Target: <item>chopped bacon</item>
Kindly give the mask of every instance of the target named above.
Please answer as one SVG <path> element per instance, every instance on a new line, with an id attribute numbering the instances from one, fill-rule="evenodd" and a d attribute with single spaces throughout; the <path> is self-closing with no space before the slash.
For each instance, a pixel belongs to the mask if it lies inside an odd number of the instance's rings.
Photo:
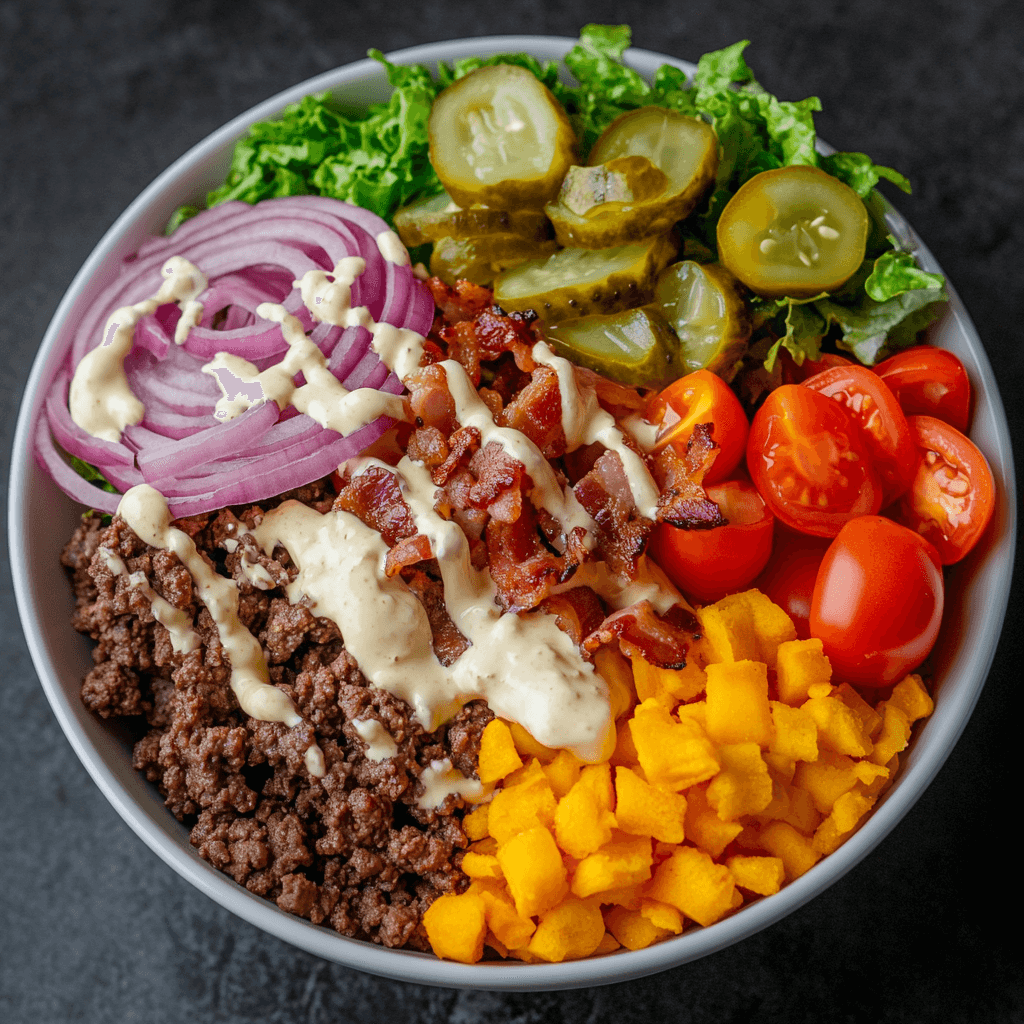
<path id="1" fill-rule="evenodd" d="M 581 647 L 585 638 L 599 628 L 605 617 L 603 604 L 596 592 L 589 587 L 579 586 L 546 598 L 538 605 L 539 610 L 555 615 L 558 627 L 570 636 L 577 647 Z"/>
<path id="2" fill-rule="evenodd" d="M 596 460 L 592 469 L 576 484 L 574 491 L 580 503 L 597 524 L 595 554 L 607 562 L 612 571 L 629 579 L 636 579 L 637 563 L 654 524 L 637 510 L 622 462 L 617 453 L 607 451 Z"/>
<path id="3" fill-rule="evenodd" d="M 562 421 L 562 404 L 558 377 L 556 371 L 546 365 L 537 365 L 532 372 L 531 379 L 504 408 L 496 420 L 500 425 L 518 430 L 528 437 L 548 459 L 560 457 L 566 451 L 566 439 Z"/>
<path id="4" fill-rule="evenodd" d="M 601 406 L 618 418 L 642 410 L 647 405 L 647 398 L 639 392 L 636 388 L 613 381 L 587 368 L 574 365 L 574 374 L 580 390 L 593 389 Z"/>
<path id="5" fill-rule="evenodd" d="M 343 510 L 356 516 L 365 524 L 378 531 L 389 546 L 393 546 L 402 538 L 413 536 L 417 531 L 412 515 L 402 496 L 398 482 L 394 474 L 379 467 L 371 466 L 365 472 L 354 478 L 341 489 L 332 506 L 332 510 Z"/>
<path id="6" fill-rule="evenodd" d="M 584 640 L 583 648 L 591 654 L 600 647 L 617 641 L 623 654 L 631 658 L 639 656 L 649 663 L 667 669 L 682 669 L 686 663 L 685 656 L 691 643 L 699 637 L 699 624 L 691 612 L 681 606 L 675 606 L 666 616 L 660 616 L 647 599 L 615 612 Z"/>
<path id="7" fill-rule="evenodd" d="M 426 283 L 433 296 L 436 306 L 444 320 L 451 324 L 466 320 L 470 320 L 493 304 L 493 292 L 489 289 L 466 280 L 458 280 L 454 286 L 449 286 L 439 278 L 433 276 Z"/>
<path id="8" fill-rule="evenodd" d="M 685 455 L 681 457 L 672 445 L 667 445 L 653 456 L 653 474 L 662 492 L 658 504 L 657 520 L 687 529 L 709 529 L 727 524 L 719 508 L 707 495 L 701 482 L 717 456 L 718 448 L 711 436 L 713 424 L 697 424 L 688 441 Z"/>
<path id="9" fill-rule="evenodd" d="M 390 578 L 395 576 L 403 569 L 421 562 L 429 560 L 433 557 L 429 539 L 424 534 L 417 534 L 410 537 L 404 537 L 389 549 L 385 562 L 385 575 Z"/>
<path id="10" fill-rule="evenodd" d="M 445 436 L 436 426 L 425 426 L 413 430 L 409 437 L 406 448 L 406 454 L 413 460 L 421 463 L 432 470 L 446 461 L 449 454 L 449 448 Z"/>
<path id="11" fill-rule="evenodd" d="M 530 502 L 524 502 L 519 516 L 516 520 L 507 522 L 492 518 L 488 523 L 485 535 L 490 573 L 498 592 L 498 600 L 506 611 L 519 611 L 532 609 L 549 596 L 552 588 L 564 579 L 567 571 L 564 558 L 549 549 L 538 532 L 536 514 Z"/>
<path id="12" fill-rule="evenodd" d="M 523 464 L 508 454 L 500 444 L 492 441 L 473 455 L 468 467 L 477 479 L 468 492 L 469 501 L 474 507 L 487 509 L 491 516 L 504 522 L 513 522 L 518 519 L 524 503 L 522 489 L 527 478 Z"/>
<path id="13" fill-rule="evenodd" d="M 417 427 L 432 426 L 440 430 L 445 437 L 452 433 L 458 426 L 455 413 L 455 403 L 448 387 L 447 376 L 442 366 L 430 365 L 421 368 L 404 381 L 410 393 L 409 398 L 412 411 Z"/>
<path id="14" fill-rule="evenodd" d="M 445 483 L 466 457 L 472 455 L 480 446 L 481 437 L 479 429 L 473 426 L 466 426 L 458 429 L 449 437 L 447 442 L 448 454 L 441 464 L 432 470 L 432 479 L 436 485 L 441 486 Z"/>

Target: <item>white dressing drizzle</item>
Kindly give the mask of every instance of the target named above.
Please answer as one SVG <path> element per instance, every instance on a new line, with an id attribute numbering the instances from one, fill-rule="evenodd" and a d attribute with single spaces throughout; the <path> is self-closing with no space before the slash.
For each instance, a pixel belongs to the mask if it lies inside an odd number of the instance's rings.
<path id="1" fill-rule="evenodd" d="M 124 370 L 124 361 L 133 346 L 135 329 L 139 320 L 169 302 L 188 303 L 207 288 L 207 279 L 192 263 L 175 255 L 165 263 L 161 271 L 164 280 L 155 296 L 119 309 L 108 318 L 100 344 L 85 355 L 75 369 L 69 392 L 69 411 L 73 421 L 92 436 L 117 443 L 125 427 L 140 422 L 145 414 L 144 405 L 132 392 Z"/>
<path id="2" fill-rule="evenodd" d="M 377 719 L 353 719 L 352 723 L 361 739 L 367 744 L 365 755 L 369 760 L 377 762 L 396 756 L 398 749 L 397 743 Z"/>
<path id="3" fill-rule="evenodd" d="M 473 802 L 471 798 L 480 796 L 483 791 L 482 783 L 478 780 L 468 778 L 452 765 L 450 760 L 446 758 L 442 760 L 434 760 L 423 771 L 420 777 L 425 792 L 417 799 L 418 806 L 423 809 L 431 809 L 441 806 L 449 795 L 454 794 Z"/>
<path id="4" fill-rule="evenodd" d="M 189 535 L 173 526 L 166 499 L 152 487 L 144 484 L 128 489 L 119 503 L 117 513 L 145 543 L 174 553 L 191 574 L 200 599 L 210 613 L 231 666 L 230 685 L 242 710 L 251 717 L 262 721 L 281 722 L 290 727 L 298 726 L 303 720 L 286 694 L 271 684 L 264 655 L 258 642 L 238 618 L 238 589 L 234 581 L 218 575 L 200 554 Z M 322 751 L 315 743 L 306 751 L 305 762 L 311 776 L 324 776 L 325 768 Z"/>
<path id="5" fill-rule="evenodd" d="M 408 251 L 396 233 L 390 229 L 380 233 L 376 237 L 376 243 L 381 254 L 387 261 L 399 266 L 407 266 L 411 263 Z"/>
<path id="6" fill-rule="evenodd" d="M 124 562 L 117 553 L 107 548 L 101 547 L 99 551 L 108 569 L 113 575 L 126 577 L 131 587 L 139 591 L 150 602 L 154 618 L 167 629 L 170 637 L 172 648 L 176 653 L 190 653 L 198 648 L 201 642 L 197 633 L 193 630 L 191 617 L 183 610 L 179 609 L 153 590 L 142 571 L 130 572 Z"/>

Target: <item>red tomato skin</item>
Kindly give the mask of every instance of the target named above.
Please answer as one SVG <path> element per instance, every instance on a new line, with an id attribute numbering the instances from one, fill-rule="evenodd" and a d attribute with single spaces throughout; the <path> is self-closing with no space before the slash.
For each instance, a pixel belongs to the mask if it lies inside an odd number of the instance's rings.
<path id="1" fill-rule="evenodd" d="M 805 380 L 803 385 L 842 403 L 861 428 L 867 448 L 883 486 L 883 506 L 888 505 L 908 489 L 913 479 L 917 461 L 917 454 L 905 416 L 895 396 L 881 378 L 867 367 L 852 365 L 828 369 Z"/>
<path id="2" fill-rule="evenodd" d="M 867 516 L 852 520 L 839 533 L 822 559 L 812 597 L 810 620 L 811 635 L 820 639 L 833 668 L 833 679 L 867 687 L 882 687 L 897 682 L 927 658 L 938 636 L 944 603 L 943 576 L 938 552 L 922 536 L 882 516 Z"/>
<path id="3" fill-rule="evenodd" d="M 872 368 L 892 391 L 907 417 L 914 415 L 929 415 L 946 422 L 965 434 L 969 423 L 971 399 L 971 387 L 965 367 L 956 355 L 950 351 L 922 344 L 902 351 Z"/>
<path id="4" fill-rule="evenodd" d="M 753 418 L 747 446 L 747 463 L 750 476 L 775 517 L 792 529 L 817 536 L 834 537 L 848 521 L 858 516 L 877 513 L 882 503 L 882 486 L 866 451 L 860 429 L 840 403 L 802 385 L 784 385 L 771 392 Z"/>
<path id="5" fill-rule="evenodd" d="M 803 364 L 797 365 L 788 351 L 782 349 L 779 354 L 781 369 L 782 384 L 797 384 L 802 383 L 810 377 L 834 367 L 857 365 L 851 360 L 835 353 L 823 353 L 818 361 L 805 358 Z"/>
<path id="6" fill-rule="evenodd" d="M 730 521 L 728 525 L 708 530 L 687 530 L 664 523 L 657 524 L 651 536 L 647 551 L 682 592 L 700 603 L 712 603 L 724 596 L 747 588 L 763 569 L 772 551 L 774 518 L 749 480 L 738 478 L 707 487 L 709 497 L 718 503 L 726 519 L 730 518 L 727 490 L 734 489 L 745 500 L 755 499 L 761 506 L 761 515 L 752 522 Z"/>
<path id="7" fill-rule="evenodd" d="M 732 389 L 718 376 L 706 370 L 698 370 L 675 381 L 652 397 L 645 411 L 645 417 L 649 423 L 663 423 L 653 450 L 657 451 L 670 443 L 681 454 L 685 454 L 686 445 L 695 425 L 702 423 L 713 423 L 712 438 L 719 447 L 715 460 L 704 479 L 705 484 L 717 483 L 728 478 L 743 459 L 750 425 L 742 406 Z"/>
<path id="8" fill-rule="evenodd" d="M 886 515 L 923 536 L 936 548 L 944 565 L 954 564 L 966 556 L 979 541 L 994 513 L 996 492 L 994 476 L 983 454 L 967 437 L 950 424 L 931 416 L 910 416 L 908 422 L 919 456 L 911 489 L 886 511 Z M 953 523 L 949 517 L 951 510 L 959 522 Z"/>
<path id="9" fill-rule="evenodd" d="M 809 621 L 813 590 L 821 562 L 830 544 L 830 539 L 799 533 L 776 523 L 771 555 L 762 572 L 752 584 L 786 612 L 795 624 L 798 639 L 807 639 L 811 636 Z"/>

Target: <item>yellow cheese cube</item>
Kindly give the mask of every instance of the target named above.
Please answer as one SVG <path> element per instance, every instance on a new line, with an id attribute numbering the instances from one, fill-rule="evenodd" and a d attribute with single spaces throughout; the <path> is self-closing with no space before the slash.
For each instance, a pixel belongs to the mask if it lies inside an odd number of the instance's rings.
<path id="1" fill-rule="evenodd" d="M 637 910 L 629 910 L 623 907 L 613 907 L 605 912 L 604 919 L 608 929 L 623 947 L 633 950 L 645 948 L 673 933 L 667 929 L 659 927 Z"/>
<path id="2" fill-rule="evenodd" d="M 807 699 L 812 685 L 830 686 L 831 665 L 824 653 L 822 641 L 816 638 L 805 640 L 792 640 L 779 645 L 778 653 L 776 688 L 781 701 L 792 706 L 799 706 Z"/>
<path id="3" fill-rule="evenodd" d="M 732 875 L 726 866 L 715 863 L 707 853 L 688 846 L 680 846 L 656 868 L 654 875 L 645 892 L 651 897 L 674 906 L 686 916 L 705 926 L 713 923 L 734 907 L 735 884 Z"/>
<path id="4" fill-rule="evenodd" d="M 566 795 L 579 778 L 583 763 L 568 750 L 560 750 L 556 756 L 550 763 L 542 767 L 555 796 L 559 799 Z"/>
<path id="5" fill-rule="evenodd" d="M 813 847 L 811 839 L 799 832 L 787 823 L 776 820 L 761 830 L 758 838 L 762 849 L 781 860 L 784 866 L 787 881 L 792 881 L 810 869 L 821 856 Z"/>
<path id="6" fill-rule="evenodd" d="M 780 890 L 785 877 L 785 870 L 782 860 L 776 857 L 737 855 L 729 858 L 726 863 L 737 885 L 742 888 L 762 896 L 772 895 Z"/>
<path id="7" fill-rule="evenodd" d="M 509 892 L 513 898 L 517 910 L 523 917 L 531 917 L 544 912 L 558 903 L 568 892 L 566 870 L 554 838 L 546 828 L 537 827 L 514 836 L 500 847 L 497 855 Z"/>
<path id="8" fill-rule="evenodd" d="M 887 704 L 900 708 L 911 723 L 919 719 L 930 716 L 934 710 L 934 701 L 928 693 L 919 675 L 909 675 L 895 685 Z"/>
<path id="9" fill-rule="evenodd" d="M 540 826 L 547 828 L 553 827 L 556 804 L 553 792 L 540 763 L 535 759 L 524 769 L 525 773 L 517 784 L 506 787 L 496 792 L 491 802 L 488 814 L 488 828 L 490 833 L 501 845 L 518 833 Z"/>
<path id="10" fill-rule="evenodd" d="M 502 779 L 510 773 L 523 766 L 523 762 L 517 751 L 509 728 L 504 721 L 494 718 L 484 729 L 481 737 L 478 767 L 478 774 L 481 782 L 485 784 Z"/>
<path id="11" fill-rule="evenodd" d="M 687 807 L 684 823 L 686 838 L 691 842 L 714 857 L 718 857 L 725 849 L 743 830 L 743 826 L 738 822 L 722 820 L 708 802 L 707 793 L 707 786 L 694 786 L 686 791 Z"/>
<path id="12" fill-rule="evenodd" d="M 541 914 L 540 920 L 527 948 L 535 956 L 550 963 L 583 958 L 591 955 L 598 948 L 605 934 L 605 923 L 599 907 L 593 903 L 568 896 L 556 906 Z"/>
<path id="13" fill-rule="evenodd" d="M 574 895 L 583 898 L 609 890 L 638 885 L 649 879 L 653 860 L 651 838 L 616 832 L 610 841 L 599 850 L 580 861 L 572 878 L 572 891 Z"/>
<path id="14" fill-rule="evenodd" d="M 638 705 L 629 724 L 631 733 L 639 761 L 648 782 L 676 791 L 712 777 L 719 769 L 719 761 L 710 740 L 697 722 L 686 718 L 677 722 L 663 705 L 653 698 Z"/>
<path id="15" fill-rule="evenodd" d="M 764 810 L 772 800 L 773 788 L 767 765 L 761 756 L 761 750 L 756 742 L 719 745 L 717 749 L 722 766 L 720 771 L 708 785 L 706 793 L 707 800 L 723 821 L 730 821 L 745 815 L 752 815 Z"/>
<path id="16" fill-rule="evenodd" d="M 776 667 L 779 644 L 796 639 L 796 629 L 788 615 L 765 595 L 755 588 L 742 593 L 728 596 L 698 611 L 711 661 L 722 662 L 749 660 L 765 662 L 771 669 Z"/>
<path id="17" fill-rule="evenodd" d="M 862 718 L 842 700 L 837 695 L 812 697 L 800 706 L 814 720 L 818 730 L 818 745 L 825 749 L 855 757 L 863 757 L 871 752 L 873 745 Z"/>
<path id="18" fill-rule="evenodd" d="M 482 898 L 475 894 L 468 893 L 460 895 L 445 894 L 436 899 L 423 915 L 423 924 L 433 951 L 439 957 L 466 963 L 476 963 L 482 956 L 486 929 L 485 906 Z"/>
<path id="19" fill-rule="evenodd" d="M 679 843 L 683 841 L 684 833 L 683 822 L 686 810 L 686 799 L 680 794 L 650 785 L 628 768 L 620 766 L 616 770 L 615 782 L 616 792 L 616 810 L 615 815 L 619 829 L 630 834 L 653 837 L 664 842 Z"/>
<path id="20" fill-rule="evenodd" d="M 601 785 L 591 782 L 592 776 L 586 777 L 581 777 L 558 803 L 554 818 L 555 836 L 559 846 L 573 858 L 580 860 L 602 847 L 610 838 L 617 819 L 608 808 L 611 803 Z M 608 766 L 596 766 L 607 770 Z"/>
<path id="21" fill-rule="evenodd" d="M 767 668 L 763 662 L 743 660 L 724 664 L 708 664 L 707 669 L 706 703 L 707 735 L 717 744 L 752 742 L 767 748 L 772 738 L 772 722 L 768 698 Z"/>

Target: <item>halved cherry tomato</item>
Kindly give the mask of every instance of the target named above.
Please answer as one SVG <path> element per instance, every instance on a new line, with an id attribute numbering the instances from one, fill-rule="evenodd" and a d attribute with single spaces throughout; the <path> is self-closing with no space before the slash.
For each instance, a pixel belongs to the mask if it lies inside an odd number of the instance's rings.
<path id="1" fill-rule="evenodd" d="M 849 521 L 838 534 L 823 558 L 813 592 L 810 619 L 811 635 L 822 640 L 824 651 L 832 666 L 834 679 L 869 687 L 880 687 L 896 682 L 926 659 L 938 635 L 944 600 L 943 576 L 938 551 L 920 535 L 882 516 L 865 516 Z"/>
<path id="2" fill-rule="evenodd" d="M 746 447 L 749 424 L 740 402 L 729 386 L 718 376 L 706 370 L 698 370 L 675 381 L 651 398 L 645 413 L 648 422 L 661 424 L 654 451 L 671 444 L 682 454 L 695 426 L 702 423 L 713 423 L 712 438 L 720 448 L 714 462 L 704 479 L 705 484 L 718 482 L 727 478 L 741 461 Z"/>
<path id="3" fill-rule="evenodd" d="M 908 422 L 918 453 L 916 471 L 911 488 L 886 514 L 928 539 L 938 551 L 943 563 L 948 565 L 960 560 L 975 546 L 993 515 L 995 504 L 995 481 L 991 470 L 983 454 L 966 436 L 949 424 L 930 416 L 910 416 Z"/>
<path id="4" fill-rule="evenodd" d="M 841 403 L 802 385 L 784 385 L 772 391 L 753 418 L 747 446 L 747 463 L 751 478 L 774 515 L 796 531 L 822 536 L 835 536 L 847 521 L 857 516 L 876 513 L 882 505 L 882 487 L 867 450 L 862 432 Z"/>
<path id="5" fill-rule="evenodd" d="M 883 506 L 888 505 L 907 490 L 912 482 L 917 456 L 906 419 L 894 395 L 877 375 L 865 367 L 852 365 L 828 369 L 805 380 L 803 385 L 842 403 L 862 430 L 867 449 L 883 486 Z"/>
<path id="6" fill-rule="evenodd" d="M 799 640 L 810 638 L 809 620 L 812 595 L 819 567 L 832 539 L 797 533 L 777 522 L 774 533 L 772 553 L 764 569 L 752 584 L 786 612 L 794 622 Z"/>
<path id="7" fill-rule="evenodd" d="M 906 416 L 929 415 L 949 423 L 959 431 L 966 432 L 969 421 L 971 390 L 966 370 L 957 356 L 946 350 L 927 345 L 921 345 L 900 352 L 872 368 L 893 392 Z"/>
<path id="8" fill-rule="evenodd" d="M 762 570 L 771 553 L 774 519 L 755 487 L 744 476 L 705 487 L 709 498 L 718 505 L 729 524 L 708 530 L 686 530 L 663 522 L 654 528 L 648 548 L 651 555 L 669 577 L 685 594 L 702 603 L 710 603 L 730 593 L 746 588 Z"/>

